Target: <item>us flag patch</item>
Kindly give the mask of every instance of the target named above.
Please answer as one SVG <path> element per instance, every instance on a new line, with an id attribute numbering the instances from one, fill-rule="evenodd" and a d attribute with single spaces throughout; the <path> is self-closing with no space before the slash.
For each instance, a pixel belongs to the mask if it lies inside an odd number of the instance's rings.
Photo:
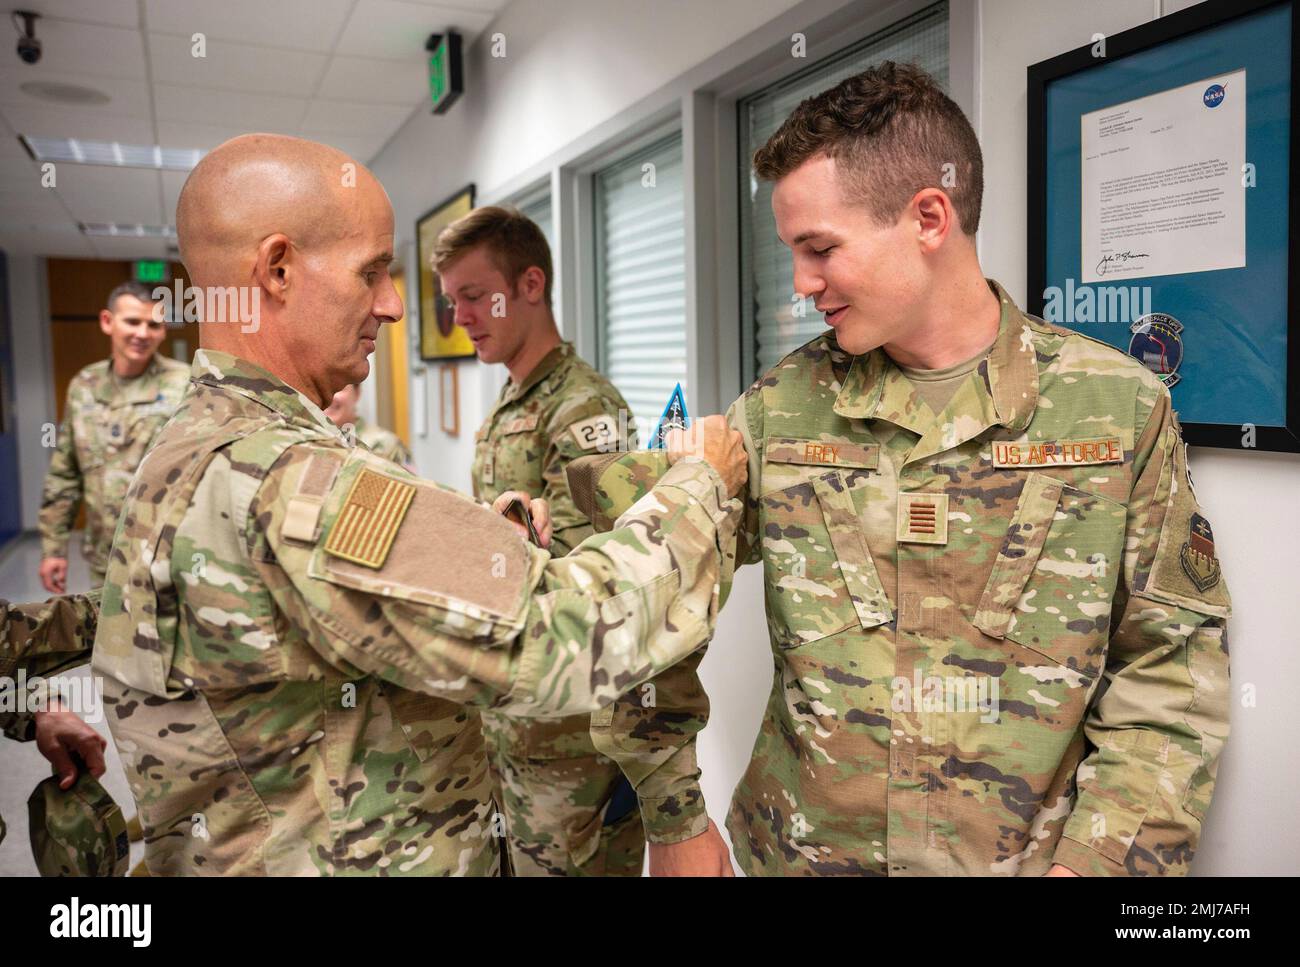
<path id="1" fill-rule="evenodd" d="M 331 530 L 323 550 L 330 555 L 375 569 L 382 567 L 416 490 L 412 484 L 385 476 L 367 468 L 362 470 L 351 487 Z"/>

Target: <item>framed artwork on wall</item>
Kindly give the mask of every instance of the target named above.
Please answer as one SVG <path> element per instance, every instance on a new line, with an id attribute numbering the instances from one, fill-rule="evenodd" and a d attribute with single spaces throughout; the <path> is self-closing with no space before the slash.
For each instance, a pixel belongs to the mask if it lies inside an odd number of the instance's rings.
<path id="1" fill-rule="evenodd" d="M 431 269 L 430 261 L 438 234 L 449 224 L 471 211 L 474 206 L 475 186 L 471 184 L 424 214 L 416 223 L 417 257 L 419 265 L 418 278 L 418 295 L 420 312 L 419 355 L 424 361 L 470 358 L 476 356 L 472 343 L 462 328 L 455 324 L 452 309 L 445 304 L 437 275 Z"/>

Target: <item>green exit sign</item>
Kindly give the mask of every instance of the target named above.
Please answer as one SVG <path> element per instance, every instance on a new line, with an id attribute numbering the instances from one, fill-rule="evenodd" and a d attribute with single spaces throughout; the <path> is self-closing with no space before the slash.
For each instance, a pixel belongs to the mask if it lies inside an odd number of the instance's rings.
<path id="1" fill-rule="evenodd" d="M 163 260 L 143 260 L 134 262 L 133 275 L 135 280 L 143 283 L 160 282 L 168 281 L 170 276 L 168 263 Z"/>
<path id="2" fill-rule="evenodd" d="M 444 114 L 463 91 L 463 72 L 461 52 L 461 35 L 451 31 L 447 33 L 430 35 L 425 47 L 429 52 L 429 87 L 433 114 Z"/>

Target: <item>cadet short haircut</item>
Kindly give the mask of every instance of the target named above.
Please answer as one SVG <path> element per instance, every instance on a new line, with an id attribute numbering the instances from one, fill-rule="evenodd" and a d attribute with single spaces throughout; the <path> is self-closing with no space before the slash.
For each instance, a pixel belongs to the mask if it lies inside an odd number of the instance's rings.
<path id="1" fill-rule="evenodd" d="M 158 301 L 153 295 L 152 287 L 140 282 L 132 280 L 120 284 L 113 289 L 108 296 L 106 304 L 109 312 L 116 312 L 116 301 L 123 296 L 131 296 L 147 304 L 151 304 Z"/>
<path id="2" fill-rule="evenodd" d="M 432 260 L 434 270 L 440 274 L 453 263 L 473 249 L 481 245 L 486 247 L 490 259 L 514 289 L 521 275 L 530 267 L 537 267 L 545 273 L 544 299 L 549 309 L 552 301 L 552 264 L 550 250 L 546 238 L 537 224 L 513 207 L 501 206 L 488 206 L 476 209 L 444 228 L 436 241 Z"/>
<path id="3" fill-rule="evenodd" d="M 983 192 L 982 153 L 975 133 L 965 115 L 926 72 L 914 66 L 886 61 L 800 103 L 778 130 L 753 156 L 756 176 L 767 181 L 777 181 L 817 154 L 835 159 L 852 199 L 863 202 L 875 221 L 892 225 L 917 191 L 930 187 L 939 188 L 950 197 L 964 234 L 974 236 L 978 228 Z"/>

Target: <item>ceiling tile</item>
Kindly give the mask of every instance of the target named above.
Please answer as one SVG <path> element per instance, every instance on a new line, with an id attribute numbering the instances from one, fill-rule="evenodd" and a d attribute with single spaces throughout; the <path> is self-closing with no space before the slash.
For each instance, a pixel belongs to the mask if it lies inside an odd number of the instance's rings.
<path id="1" fill-rule="evenodd" d="M 175 225 L 175 212 L 180 192 L 188 177 L 187 172 L 165 171 L 161 173 L 163 196 L 163 223 Z"/>
<path id="2" fill-rule="evenodd" d="M 167 121 L 232 126 L 245 131 L 274 130 L 292 132 L 298 128 L 307 104 L 306 99 L 263 94 L 237 93 L 156 84 L 154 88 L 157 117 L 159 121 Z"/>
<path id="3" fill-rule="evenodd" d="M 310 132 L 304 131 L 301 136 L 308 139 L 332 146 L 364 164 L 368 164 L 379 151 L 388 138 L 377 135 L 369 137 L 344 136 L 326 132 Z"/>
<path id="4" fill-rule="evenodd" d="M 425 5 L 402 0 L 359 0 L 337 45 L 337 54 L 397 60 L 404 59 L 423 63 L 428 36 L 453 27 L 464 35 L 467 43 L 492 20 L 493 13 Z"/>
<path id="5" fill-rule="evenodd" d="M 147 120 L 114 115 L 99 108 L 84 108 L 78 109 L 49 106 L 19 106 L 0 105 L 0 113 L 17 134 L 46 137 L 74 137 L 82 139 L 140 144 L 154 144 L 153 125 Z"/>
<path id="6" fill-rule="evenodd" d="M 96 253 L 89 240 L 73 225 L 63 228 L 44 224 L 34 225 L 15 225 L 6 223 L 4 231 L 0 233 L 0 248 L 12 254 L 90 258 L 96 257 Z"/>
<path id="7" fill-rule="evenodd" d="M 18 67 L 0 67 L 0 104 L 32 107 L 39 109 L 53 107 L 68 111 L 86 111 L 93 115 L 108 114 L 135 117 L 147 120 L 151 119 L 148 86 L 143 80 L 101 77 L 63 71 L 46 71 L 39 78 Z M 34 80 L 87 87 L 106 95 L 111 99 L 107 103 L 86 105 L 57 103 L 21 90 L 21 85 Z"/>
<path id="8" fill-rule="evenodd" d="M 75 219 L 81 222 L 126 222 L 152 224 L 162 224 L 159 172 L 150 170 L 80 165 L 62 165 L 58 172 L 58 192 Z"/>
<path id="9" fill-rule="evenodd" d="M 136 30 L 139 20 L 137 0 L 94 0 L 93 4 L 85 0 L 23 0 L 16 8 L 42 13 L 42 17 L 131 28 Z M 44 21 L 37 21 L 36 32 L 38 38 L 43 36 Z"/>
<path id="10" fill-rule="evenodd" d="M 318 99 L 313 101 L 302 123 L 302 130 L 351 136 L 388 136 L 405 122 L 412 112 L 412 107 L 397 105 L 363 104 L 340 101 L 327 101 Z"/>
<path id="11" fill-rule="evenodd" d="M 335 56 L 330 63 L 317 95 L 321 98 L 361 102 L 405 105 L 411 107 L 427 99 L 429 95 L 427 66 L 424 59 L 399 62 L 366 58 Z"/>
<path id="12" fill-rule="evenodd" d="M 258 92 L 307 97 L 313 94 L 328 58 L 326 54 L 241 45 L 212 40 L 207 44 L 205 57 L 192 57 L 189 38 L 152 33 L 147 37 L 154 82 L 216 89 Z"/>
<path id="13" fill-rule="evenodd" d="M 167 257 L 167 242 L 163 240 L 122 237 L 93 237 L 89 240 L 99 258 L 117 260 L 159 259 Z"/>
<path id="14" fill-rule="evenodd" d="M 36 34 L 43 47 L 42 59 L 35 65 L 23 65 L 13 52 L 16 37 L 11 27 L 6 34 L 6 62 L 27 70 L 34 78 L 42 73 L 67 71 L 100 76 L 146 79 L 144 49 L 140 33 L 135 29 L 52 20 L 37 22 Z"/>
<path id="15" fill-rule="evenodd" d="M 269 10 L 266 0 L 221 0 L 217 2 L 177 2 L 173 0 L 145 0 L 146 26 L 150 32 L 177 34 L 188 38 L 197 32 L 203 33 L 209 41 L 220 40 L 329 53 L 355 0 L 275 0 L 274 11 Z"/>
<path id="16" fill-rule="evenodd" d="M 160 121 L 157 126 L 159 145 L 169 148 L 196 149 L 206 152 L 227 140 L 247 132 L 243 127 L 194 124 L 183 122 Z"/>

